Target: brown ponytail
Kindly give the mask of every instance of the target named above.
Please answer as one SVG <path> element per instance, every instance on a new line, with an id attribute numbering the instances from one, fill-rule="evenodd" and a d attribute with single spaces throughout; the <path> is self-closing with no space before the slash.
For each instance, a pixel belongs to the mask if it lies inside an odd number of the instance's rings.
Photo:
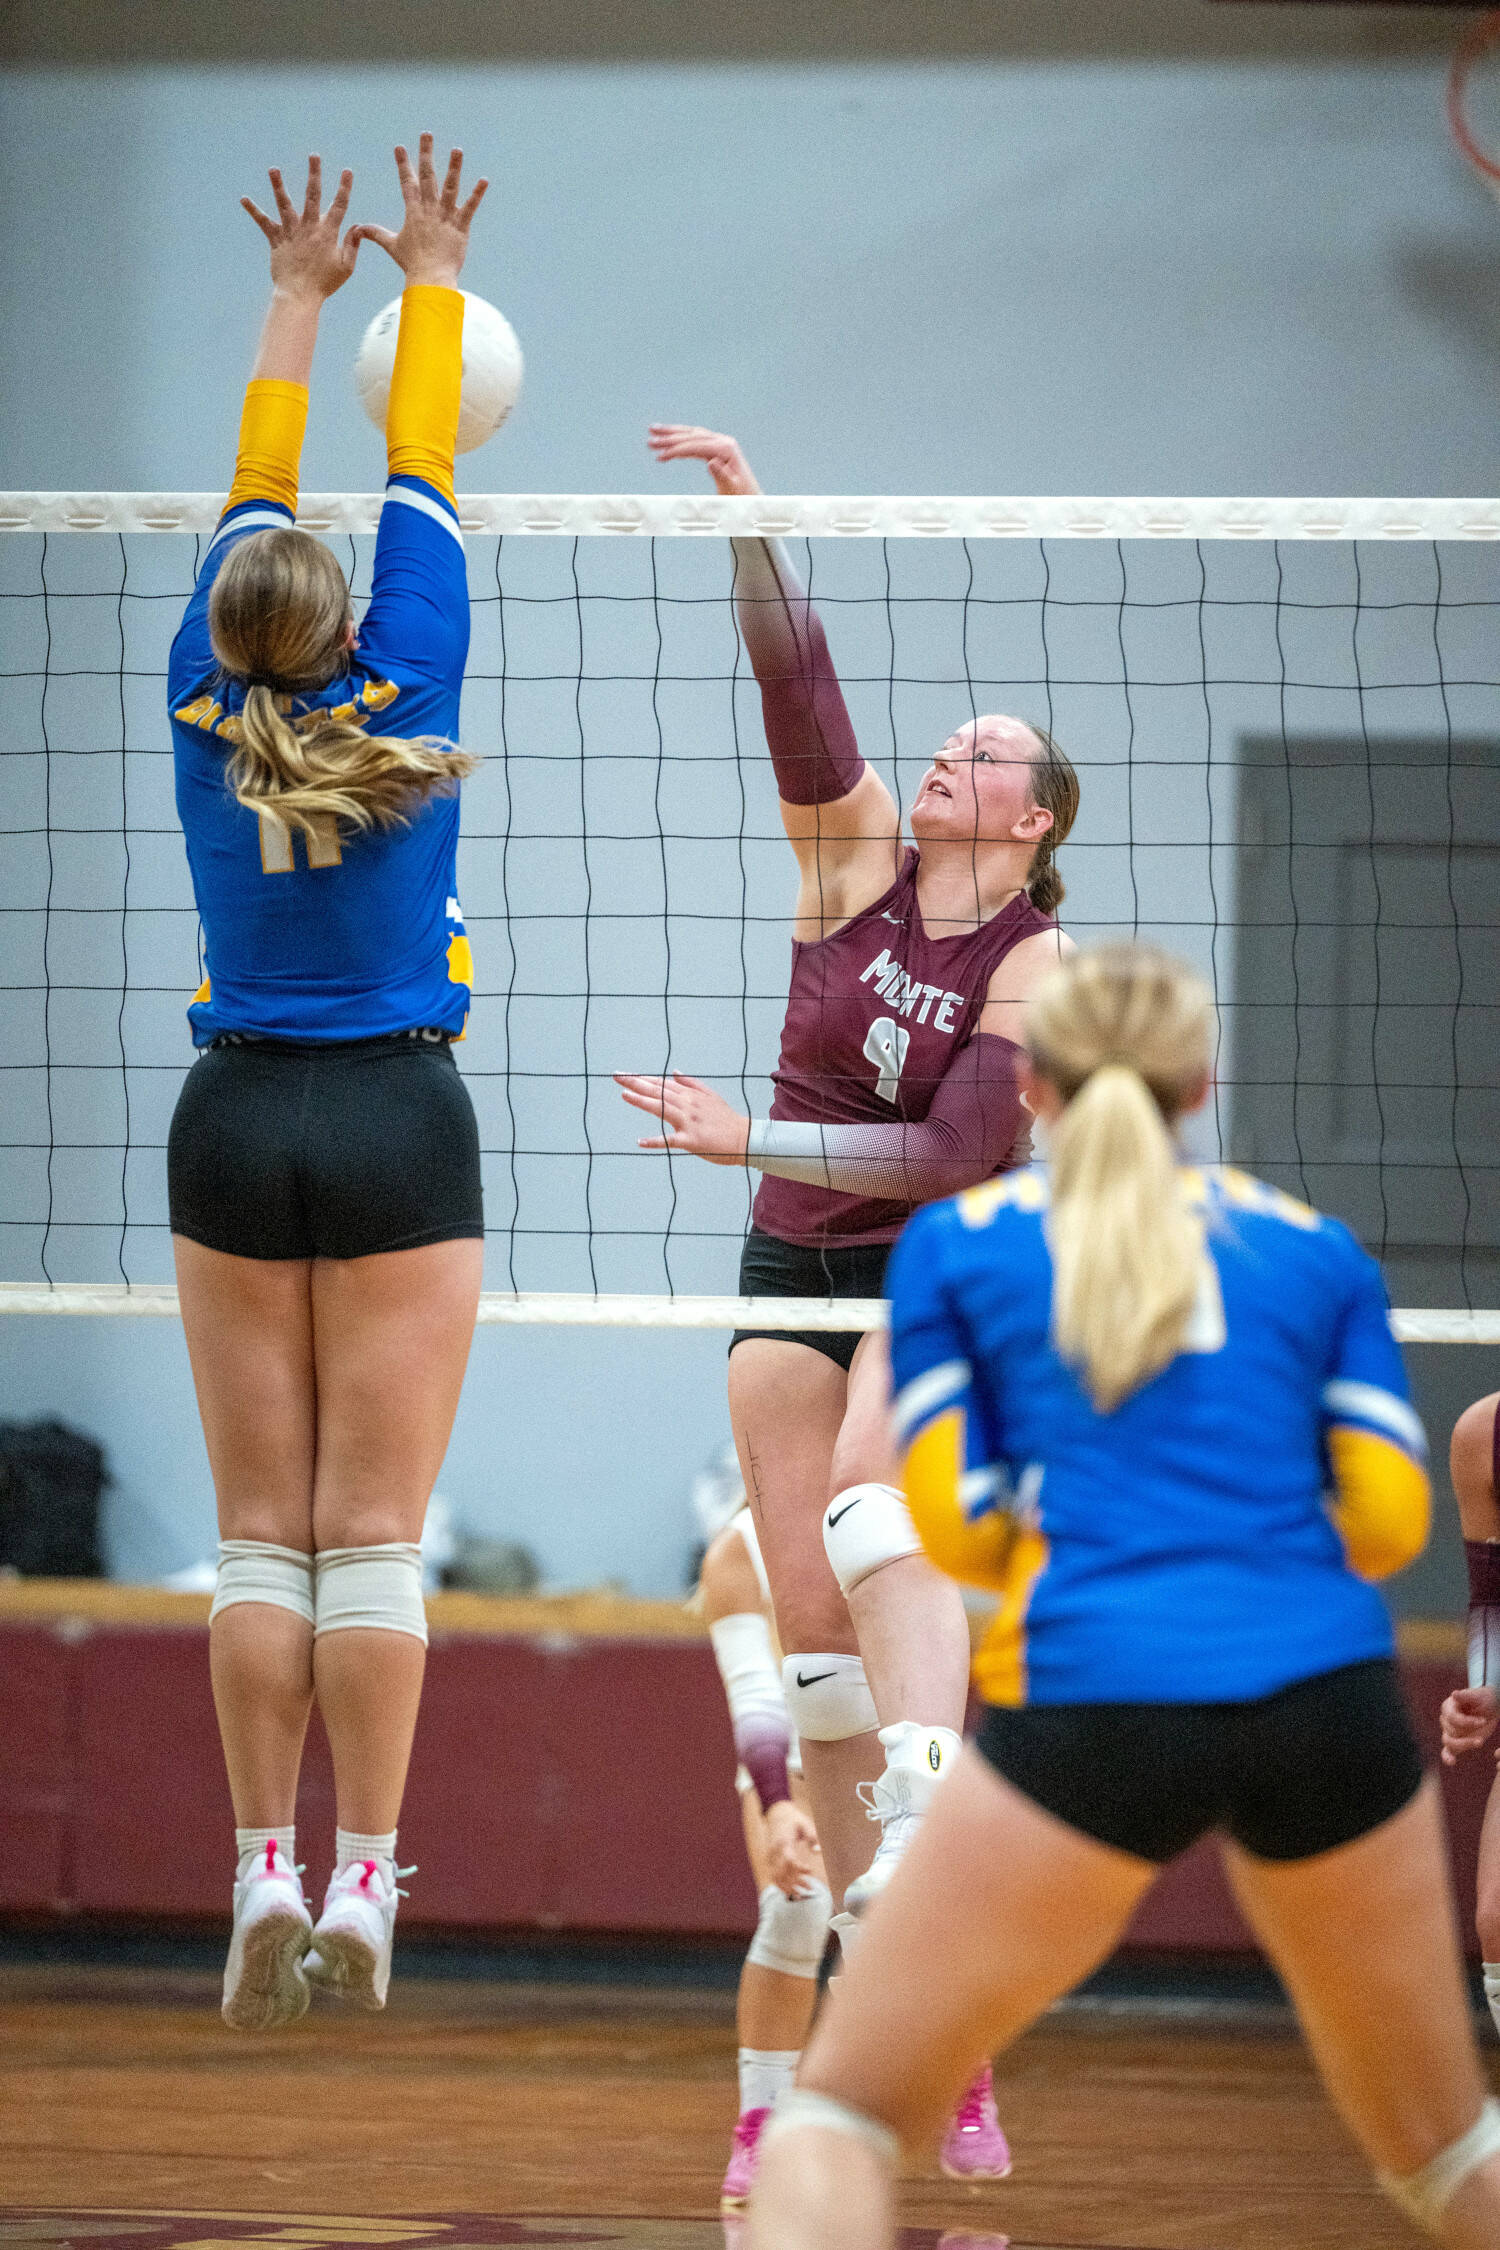
<path id="1" fill-rule="evenodd" d="M 234 546 L 218 575 L 209 601 L 211 644 L 226 674 L 248 682 L 243 713 L 219 729 L 236 746 L 225 773 L 237 801 L 285 829 L 300 829 L 311 839 L 328 820 L 356 830 L 399 825 L 431 795 L 448 792 L 480 761 L 431 737 L 410 739 L 369 734 L 352 713 L 320 709 L 294 720 L 288 713 L 292 697 L 326 686 L 346 664 L 351 613 L 347 584 L 331 552 L 309 535 L 288 527 L 251 534 Z"/>
<path id="2" fill-rule="evenodd" d="M 1060 1092 L 1067 1106 L 1049 1132 L 1049 1239 L 1053 1264 L 1052 1330 L 1061 1355 L 1077 1367 L 1098 1409 L 1108 1413 L 1181 1352 L 1205 1268 L 1203 1219 L 1184 1199 L 1171 1125 L 1209 1066 L 1212 998 L 1196 972 L 1153 947 L 1119 942 L 1077 954 L 1040 986 L 1027 1011 L 1027 1042 L 1036 1070 Z"/>
<path id="3" fill-rule="evenodd" d="M 1030 768 L 1031 787 L 1036 803 L 1053 813 L 1053 823 L 1036 848 L 1026 886 L 1031 903 L 1043 914 L 1054 915 L 1065 895 L 1065 886 L 1055 863 L 1055 852 L 1069 834 L 1079 809 L 1080 789 L 1076 769 L 1046 729 L 1032 727 L 1040 748 Z"/>

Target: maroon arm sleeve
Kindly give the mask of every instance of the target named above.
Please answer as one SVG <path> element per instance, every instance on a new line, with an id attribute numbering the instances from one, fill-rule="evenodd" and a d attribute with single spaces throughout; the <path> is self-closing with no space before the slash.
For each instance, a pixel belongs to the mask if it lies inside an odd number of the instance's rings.
<path id="1" fill-rule="evenodd" d="M 834 802 L 852 790 L 865 770 L 823 628 L 779 541 L 734 540 L 736 605 L 742 634 L 761 692 L 765 732 L 781 800 L 798 806 Z"/>
<path id="2" fill-rule="evenodd" d="M 1021 1162 L 1029 1152 L 1028 1118 L 1020 1099 L 1018 1067 L 1022 1051 L 1016 1043 L 994 1034 L 976 1033 L 955 1055 L 922 1122 L 831 1125 L 786 1120 L 752 1120 L 746 1161 L 764 1172 L 842 1193 L 918 1203 L 952 1194 L 983 1180 L 1008 1161 Z"/>

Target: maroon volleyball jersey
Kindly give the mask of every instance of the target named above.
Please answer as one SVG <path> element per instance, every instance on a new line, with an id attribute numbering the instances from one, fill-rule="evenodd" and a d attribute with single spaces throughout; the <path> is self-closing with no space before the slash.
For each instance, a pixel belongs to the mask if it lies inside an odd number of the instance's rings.
<path id="1" fill-rule="evenodd" d="M 955 1056 L 975 1033 L 995 967 L 1020 940 L 1057 926 L 1022 892 L 998 914 L 970 932 L 934 938 L 924 928 L 917 897 L 918 850 L 908 846 L 897 879 L 879 899 L 832 935 L 819 941 L 794 941 L 792 976 L 770 1114 L 773 1119 L 848 1125 L 922 1122 Z M 855 1196 L 767 1174 L 754 1199 L 753 1222 L 760 1230 L 794 1244 L 851 1246 L 894 1241 L 914 1209 L 913 1202 Z M 1018 1138 L 998 1170 L 1007 1170 L 1030 1158 L 1029 1122 L 1023 1110 Z"/>

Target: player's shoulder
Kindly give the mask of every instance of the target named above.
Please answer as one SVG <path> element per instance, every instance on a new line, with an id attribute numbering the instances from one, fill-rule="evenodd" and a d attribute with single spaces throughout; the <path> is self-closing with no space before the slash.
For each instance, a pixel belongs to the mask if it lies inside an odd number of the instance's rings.
<path id="1" fill-rule="evenodd" d="M 907 1224 L 896 1250 L 900 1270 L 908 1279 L 917 1272 L 953 1272 L 971 1264 L 976 1257 L 986 1264 L 1027 1239 L 1042 1242 L 1041 1223 L 1049 1200 L 1046 1173 L 1039 1164 L 987 1180 L 952 1197 L 922 1206 Z"/>
<path id="2" fill-rule="evenodd" d="M 1348 1284 L 1378 1273 L 1377 1267 L 1345 1222 L 1236 1167 L 1218 1165 L 1193 1174 L 1209 1212 L 1229 1222 L 1229 1232 L 1242 1231 L 1250 1241 L 1282 1261 L 1293 1255 L 1306 1269 L 1320 1272 L 1330 1280 Z"/>

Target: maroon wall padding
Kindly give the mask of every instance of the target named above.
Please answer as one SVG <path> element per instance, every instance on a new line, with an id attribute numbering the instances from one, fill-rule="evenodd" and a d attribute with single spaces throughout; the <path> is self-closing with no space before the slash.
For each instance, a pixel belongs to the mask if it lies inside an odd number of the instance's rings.
<path id="1" fill-rule="evenodd" d="M 435 1632 L 401 1831 L 402 1861 L 416 1863 L 408 1926 L 456 1929 L 538 1928 L 695 1936 L 749 1934 L 756 1914 L 732 1784 L 735 1756 L 712 1653 L 704 1642 L 561 1637 L 543 1639 Z M 0 1911 L 223 1917 L 233 1830 L 201 1627 L 86 1625 L 0 1625 Z M 1253 1946 L 1210 1841 L 1167 1870 L 1134 1920 L 1128 1943 L 1165 1950 L 1243 1951 Z M 1441 1771 L 1463 1927 L 1471 1950 L 1478 1837 L 1495 1761 L 1487 1751 Z M 299 1851 L 316 1897 L 331 1862 L 334 1817 L 331 1760 L 314 1715 L 298 1802 Z M 1436 1763 L 1438 1706 L 1462 1675 L 1446 1662 L 1412 1661 L 1402 1671 L 1425 1757 Z"/>
<path id="2" fill-rule="evenodd" d="M 0 1633 L 0 1909 L 27 1910 L 52 1908 L 68 1893 L 67 1830 L 73 1768 L 69 1740 L 69 1647 L 50 1626 L 18 1625 Z"/>

